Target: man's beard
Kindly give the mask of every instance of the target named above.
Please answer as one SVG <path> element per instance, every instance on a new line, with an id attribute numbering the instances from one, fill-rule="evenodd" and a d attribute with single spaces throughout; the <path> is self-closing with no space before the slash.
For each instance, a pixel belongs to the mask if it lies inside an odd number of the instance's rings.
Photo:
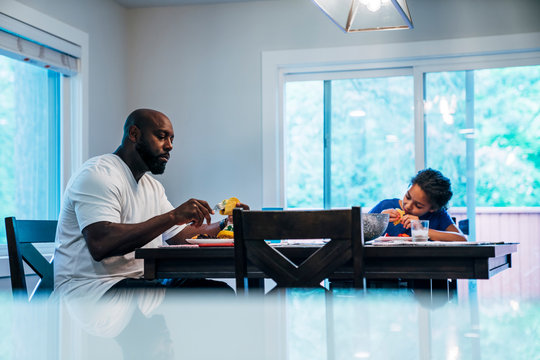
<path id="1" fill-rule="evenodd" d="M 166 166 L 166 162 L 162 161 L 159 157 L 163 154 L 156 156 L 153 155 L 144 142 L 136 144 L 136 150 L 139 154 L 144 162 L 147 166 L 151 172 L 151 173 L 156 175 L 159 174 L 163 174 Z"/>

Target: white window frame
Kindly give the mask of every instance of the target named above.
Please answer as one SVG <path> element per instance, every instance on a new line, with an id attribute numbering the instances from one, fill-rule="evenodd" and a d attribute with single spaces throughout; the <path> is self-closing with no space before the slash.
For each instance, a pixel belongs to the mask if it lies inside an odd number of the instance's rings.
<path id="1" fill-rule="evenodd" d="M 314 79 L 339 78 L 341 74 L 356 71 L 389 70 L 409 67 L 413 69 L 414 82 L 415 162 L 416 171 L 425 167 L 425 155 L 423 89 L 424 73 L 436 71 L 471 70 L 487 68 L 540 64 L 540 33 L 525 34 L 403 43 L 302 50 L 272 51 L 262 53 L 262 108 L 263 202 L 262 207 L 284 207 L 285 202 L 284 149 L 284 86 L 287 79 L 313 78 Z"/>
<path id="2" fill-rule="evenodd" d="M 61 154 L 60 175 L 60 194 L 62 194 L 73 172 L 80 167 L 88 155 L 88 75 L 89 41 L 88 34 L 82 31 L 18 2 L 11 0 L 0 0 L 0 13 L 33 27 L 37 30 L 67 41 L 80 48 L 80 57 L 78 61 L 78 72 L 71 77 L 61 76 L 61 110 L 60 143 Z M 9 276 L 9 270 L 7 258 L 7 245 L 0 245 L 0 278 Z M 47 245 L 39 248 L 47 255 L 51 255 L 54 250 L 54 244 L 42 244 Z M 0 226 L 4 226 L 4 219 L 1 219 Z"/>

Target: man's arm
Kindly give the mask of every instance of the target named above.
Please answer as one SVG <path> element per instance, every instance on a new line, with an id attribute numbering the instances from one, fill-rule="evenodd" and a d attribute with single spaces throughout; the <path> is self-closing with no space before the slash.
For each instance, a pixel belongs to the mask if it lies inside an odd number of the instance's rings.
<path id="1" fill-rule="evenodd" d="M 82 231 L 83 235 L 87 243 L 90 253 L 95 261 L 100 261 L 108 257 L 122 255 L 126 254 L 133 251 L 138 248 L 143 246 L 173 226 L 192 223 L 189 227 L 200 228 L 204 222 L 210 223 L 210 215 L 213 211 L 206 201 L 191 199 L 175 209 L 161 215 L 156 216 L 144 222 L 133 224 L 126 224 L 107 222 L 97 222 L 87 226 Z"/>

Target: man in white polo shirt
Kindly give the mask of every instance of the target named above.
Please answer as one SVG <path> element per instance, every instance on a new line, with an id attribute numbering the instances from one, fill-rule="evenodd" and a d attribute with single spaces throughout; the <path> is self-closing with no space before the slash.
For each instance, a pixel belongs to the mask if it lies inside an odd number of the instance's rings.
<path id="1" fill-rule="evenodd" d="M 131 113 L 125 122 L 122 143 L 114 153 L 90 158 L 71 179 L 67 186 L 58 223 L 54 261 L 56 295 L 71 295 L 82 298 L 98 299 L 113 288 L 117 288 L 206 287 L 220 286 L 225 284 L 208 280 L 147 281 L 143 279 L 143 261 L 134 257 L 134 250 L 141 247 L 156 247 L 165 243 L 178 244 L 200 232 L 214 237 L 227 223 L 210 223 L 213 211 L 205 200 L 191 199 L 175 208 L 169 203 L 161 183 L 147 173 L 162 174 L 169 159 L 169 154 L 173 147 L 174 132 L 170 120 L 161 112 L 148 109 L 138 109 Z M 248 210 L 248 205 L 237 204 Z"/>

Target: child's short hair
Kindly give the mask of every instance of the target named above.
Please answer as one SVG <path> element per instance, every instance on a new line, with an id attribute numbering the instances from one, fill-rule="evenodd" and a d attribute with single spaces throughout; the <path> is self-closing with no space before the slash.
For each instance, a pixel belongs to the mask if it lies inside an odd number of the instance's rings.
<path id="1" fill-rule="evenodd" d="M 451 188 L 451 183 L 449 179 L 443 175 L 440 171 L 429 168 L 417 172 L 419 173 L 411 179 L 411 186 L 417 184 L 426 194 L 435 210 L 441 209 L 441 208 L 445 209 L 448 202 L 451 198 L 453 194 Z"/>

